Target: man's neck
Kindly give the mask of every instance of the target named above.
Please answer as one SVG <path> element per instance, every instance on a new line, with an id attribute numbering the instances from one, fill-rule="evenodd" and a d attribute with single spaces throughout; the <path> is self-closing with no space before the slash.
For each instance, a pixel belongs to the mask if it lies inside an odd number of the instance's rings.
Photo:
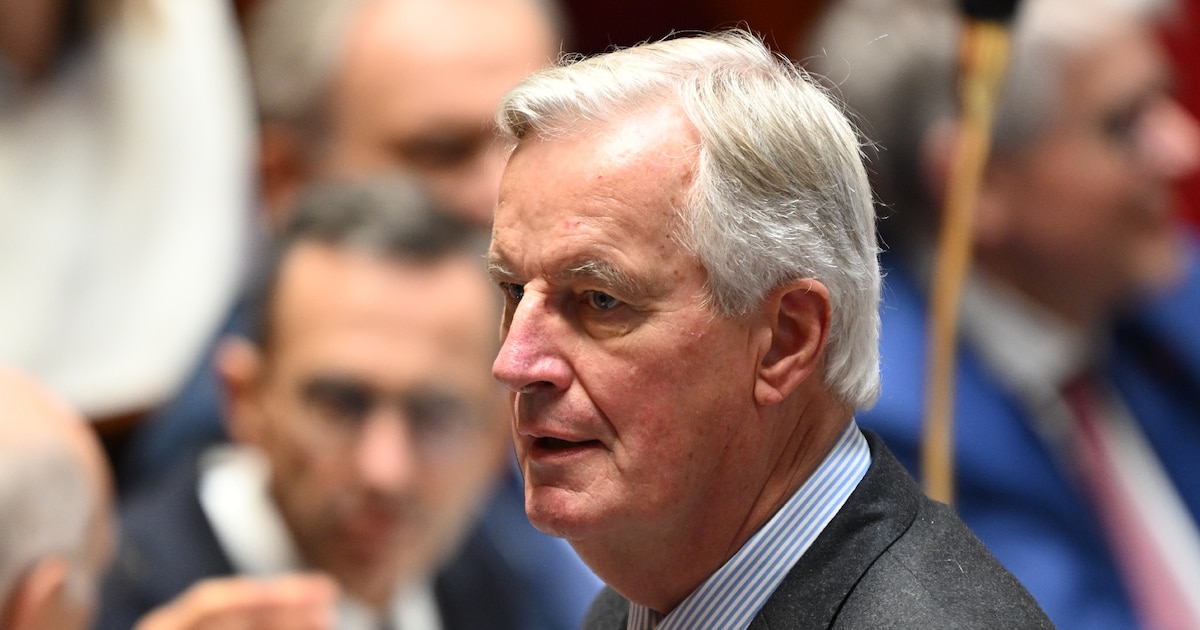
<path id="1" fill-rule="evenodd" d="M 850 409 L 826 396 L 789 400 L 768 410 L 763 416 L 747 422 L 780 429 L 763 440 L 762 456 L 723 463 L 732 473 L 722 477 L 730 482 L 709 489 L 705 499 L 683 509 L 664 528 L 662 520 L 642 530 L 626 528 L 612 535 L 569 541 L 579 554 L 601 579 L 628 599 L 666 615 L 732 557 L 787 502 L 821 464 L 852 417 Z"/>

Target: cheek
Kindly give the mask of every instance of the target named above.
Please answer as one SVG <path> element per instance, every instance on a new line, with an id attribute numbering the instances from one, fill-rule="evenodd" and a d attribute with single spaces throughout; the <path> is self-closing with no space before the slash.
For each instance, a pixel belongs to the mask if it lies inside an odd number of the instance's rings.
<path id="1" fill-rule="evenodd" d="M 321 522 L 337 511 L 333 506 L 340 496 L 349 496 L 353 491 L 353 483 L 346 470 L 349 465 L 331 453 L 288 435 L 279 435 L 269 455 L 274 485 L 285 509 L 297 517 L 313 524 Z"/>
<path id="2" fill-rule="evenodd" d="M 1079 141 L 1047 152 L 1042 160 L 1035 160 L 1029 172 L 1030 194 L 1045 200 L 1040 206 L 1045 212 L 1045 220 L 1085 225 L 1113 220 L 1137 198 L 1144 175 L 1137 170 L 1126 155 L 1101 141 Z"/>
<path id="3" fill-rule="evenodd" d="M 727 336 L 694 332 L 676 337 L 670 344 L 659 348 L 647 348 L 642 360 L 630 360 L 608 385 L 608 398 L 611 410 L 605 409 L 622 442 L 637 452 L 636 461 L 655 462 L 665 458 L 675 458 L 683 466 L 703 455 L 721 451 L 719 444 L 729 439 L 734 429 L 722 421 L 727 418 L 744 417 L 753 398 L 752 368 L 744 348 L 731 345 Z"/>

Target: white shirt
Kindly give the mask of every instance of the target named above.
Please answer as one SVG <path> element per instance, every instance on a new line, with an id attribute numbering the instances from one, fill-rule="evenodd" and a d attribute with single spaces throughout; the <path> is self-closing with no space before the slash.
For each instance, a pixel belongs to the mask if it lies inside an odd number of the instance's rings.
<path id="1" fill-rule="evenodd" d="M 201 506 L 222 548 L 239 574 L 264 577 L 306 570 L 305 564 L 294 545 L 288 529 L 268 490 L 269 468 L 265 458 L 256 450 L 246 446 L 222 445 L 208 450 L 202 459 L 199 492 Z M 393 626 L 405 630 L 441 630 L 441 622 L 432 585 L 426 580 L 396 591 L 389 616 Z M 377 630 L 380 620 L 370 608 L 343 593 L 337 604 L 337 630 Z"/>
<path id="2" fill-rule="evenodd" d="M 253 223 L 255 138 L 252 98 L 231 3 L 208 1 L 140 0 L 122 3 L 91 37 L 83 51 L 46 83 L 21 93 L 0 93 L 0 309 L 0 360 L 32 373 L 90 418 L 141 410 L 163 403 L 180 387 L 229 310 L 241 282 Z"/>

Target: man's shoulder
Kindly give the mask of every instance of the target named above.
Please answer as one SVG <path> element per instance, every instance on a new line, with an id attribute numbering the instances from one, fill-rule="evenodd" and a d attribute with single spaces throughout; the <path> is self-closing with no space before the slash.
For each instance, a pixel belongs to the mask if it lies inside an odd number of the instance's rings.
<path id="1" fill-rule="evenodd" d="M 785 579 L 764 608 L 752 628 L 785 626 L 794 628 L 1051 627 L 1029 593 L 997 562 L 950 508 L 929 500 L 877 437 L 865 431 L 872 451 L 872 466 L 851 497 Z"/>
<path id="2" fill-rule="evenodd" d="M 901 628 L 924 627 L 992 628 L 1049 628 L 1053 627 L 1027 590 L 991 555 L 948 506 L 924 500 L 910 528 L 879 556 L 848 595 L 832 626 L 836 628 Z"/>

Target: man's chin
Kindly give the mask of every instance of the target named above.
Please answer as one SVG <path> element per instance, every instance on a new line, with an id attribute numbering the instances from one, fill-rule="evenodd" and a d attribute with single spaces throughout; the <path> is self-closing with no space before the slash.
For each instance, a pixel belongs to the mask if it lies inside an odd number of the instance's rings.
<path id="1" fill-rule="evenodd" d="M 570 540 L 585 537 L 599 525 L 595 503 L 578 493 L 551 487 L 533 488 L 526 496 L 526 511 L 531 523 L 540 531 L 549 535 Z"/>
<path id="2" fill-rule="evenodd" d="M 1158 296 L 1171 291 L 1183 281 L 1187 272 L 1189 252 L 1183 232 L 1176 234 L 1171 234 L 1159 239 L 1151 240 L 1140 247 L 1134 255 L 1133 272 L 1124 293 L 1133 299 Z"/>
<path id="3" fill-rule="evenodd" d="M 390 598 L 396 588 L 420 578 L 426 573 L 423 550 L 410 545 L 363 543 L 359 541 L 348 541 L 340 547 L 341 553 L 333 560 L 335 564 L 332 571 L 339 583 L 353 596 L 364 599 L 372 599 L 384 593 Z"/>

